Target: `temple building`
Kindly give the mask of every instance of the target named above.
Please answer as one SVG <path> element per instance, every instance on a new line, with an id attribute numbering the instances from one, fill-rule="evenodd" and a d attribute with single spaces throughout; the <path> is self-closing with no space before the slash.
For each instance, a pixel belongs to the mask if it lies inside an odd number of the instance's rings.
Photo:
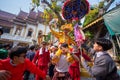
<path id="1" fill-rule="evenodd" d="M 39 11 L 37 12 L 29 11 L 31 12 L 27 13 L 21 10 L 20 11 L 18 14 L 18 15 L 13 14 L 0 10 L 0 28 L 3 30 L 3 34 L 0 39 L 0 44 L 5 43 L 11 43 L 14 45 L 12 46 L 19 45 L 30 45 L 35 42 L 38 42 L 38 37 L 42 35 L 46 35 L 50 31 L 47 25 L 44 24 L 45 19 L 42 18 L 43 14 L 44 13 Z"/>

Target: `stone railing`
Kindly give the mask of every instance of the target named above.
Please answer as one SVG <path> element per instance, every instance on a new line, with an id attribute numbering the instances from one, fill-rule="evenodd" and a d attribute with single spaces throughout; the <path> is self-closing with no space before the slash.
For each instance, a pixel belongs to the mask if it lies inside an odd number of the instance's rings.
<path id="1" fill-rule="evenodd" d="M 1 37 L 1 39 L 6 39 L 16 41 L 18 41 L 30 43 L 32 42 L 32 38 L 27 38 L 17 35 L 13 35 L 6 33 L 4 33 Z"/>

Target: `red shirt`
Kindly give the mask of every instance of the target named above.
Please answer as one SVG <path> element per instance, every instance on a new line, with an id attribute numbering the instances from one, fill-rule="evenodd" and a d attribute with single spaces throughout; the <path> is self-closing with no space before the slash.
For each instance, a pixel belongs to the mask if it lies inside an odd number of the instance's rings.
<path id="1" fill-rule="evenodd" d="M 0 70 L 7 70 L 11 72 L 11 78 L 7 80 L 23 80 L 23 75 L 25 70 L 28 70 L 33 73 L 38 75 L 43 78 L 45 78 L 45 73 L 43 72 L 39 69 L 31 62 L 27 59 L 25 59 L 25 62 L 21 64 L 17 65 L 13 65 L 10 61 L 9 57 L 8 59 L 2 60 L 0 60 Z"/>
<path id="2" fill-rule="evenodd" d="M 86 54 L 83 52 L 82 53 L 82 57 L 86 58 L 85 59 L 85 60 L 90 61 L 91 61 L 90 57 Z M 76 61 L 72 64 L 70 65 L 73 66 L 79 67 L 79 63 L 80 62 Z M 80 52 L 80 50 L 77 54 L 76 52 L 75 54 L 79 59 L 81 54 Z"/>
<path id="3" fill-rule="evenodd" d="M 38 65 L 43 66 L 48 66 L 48 64 L 50 61 L 50 55 L 49 51 L 47 51 L 45 52 L 44 50 L 43 54 L 39 54 L 39 51 L 41 50 L 38 50 L 35 55 L 34 59 L 33 60 L 33 61 L 35 64 L 37 60 L 37 65 L 40 66 Z"/>

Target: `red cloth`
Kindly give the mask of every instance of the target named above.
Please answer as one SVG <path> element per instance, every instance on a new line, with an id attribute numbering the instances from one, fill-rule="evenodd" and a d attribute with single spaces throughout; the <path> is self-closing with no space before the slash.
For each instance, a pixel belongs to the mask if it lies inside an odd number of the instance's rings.
<path id="1" fill-rule="evenodd" d="M 31 62 L 27 59 L 25 59 L 25 62 L 21 64 L 17 65 L 16 66 L 11 64 L 10 61 L 9 57 L 8 59 L 2 60 L 0 60 L 0 70 L 7 70 L 11 72 L 11 78 L 7 80 L 23 80 L 23 75 L 25 70 L 28 70 L 33 73 L 38 75 L 43 78 L 45 78 L 46 77 L 44 72 L 39 69 Z"/>
<path id="2" fill-rule="evenodd" d="M 42 70 L 45 74 L 46 75 L 47 75 L 48 67 L 49 66 L 38 66 L 40 70 Z M 45 79 L 44 79 L 38 75 L 37 74 L 35 80 L 47 80 Z"/>
<path id="3" fill-rule="evenodd" d="M 47 76 L 48 64 L 50 61 L 50 54 L 48 50 L 46 53 L 44 48 L 43 50 L 43 54 L 39 54 L 39 50 L 37 51 L 33 60 L 34 64 L 35 62 L 39 68 L 40 69 L 44 72 L 45 72 L 45 76 L 46 74 Z M 36 80 L 44 80 L 41 78 L 37 76 L 39 75 L 36 75 Z M 37 64 L 36 62 L 37 60 Z"/>
<path id="4" fill-rule="evenodd" d="M 84 60 L 91 61 L 91 59 L 86 53 L 82 52 L 82 56 L 86 59 Z"/>
<path id="5" fill-rule="evenodd" d="M 37 60 L 37 65 L 40 66 L 42 65 L 43 66 L 49 65 L 48 64 L 50 61 L 50 55 L 49 51 L 45 52 L 44 50 L 43 54 L 39 54 L 39 50 L 38 50 L 35 55 L 34 59 L 33 60 L 33 61 L 35 64 Z"/>
<path id="6" fill-rule="evenodd" d="M 76 61 L 70 65 L 69 70 L 70 75 L 72 79 L 73 80 L 80 80 L 80 68 L 79 70 L 80 66 L 78 61 Z M 84 53 L 82 53 L 82 55 L 87 61 L 91 61 L 90 57 L 89 57 Z M 80 50 L 78 53 L 75 53 L 76 56 L 80 58 L 81 52 L 80 54 Z"/>

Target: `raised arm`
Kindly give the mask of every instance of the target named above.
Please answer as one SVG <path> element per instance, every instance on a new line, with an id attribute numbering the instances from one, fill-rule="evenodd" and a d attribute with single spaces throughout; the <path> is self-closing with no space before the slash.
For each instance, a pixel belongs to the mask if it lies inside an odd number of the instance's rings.
<path id="1" fill-rule="evenodd" d="M 86 55 L 84 51 L 82 51 L 82 58 L 83 56 L 85 60 L 90 61 L 91 61 L 91 59 L 87 54 Z"/>
<path id="2" fill-rule="evenodd" d="M 68 44 L 72 44 L 76 45 L 75 41 L 71 38 L 68 36 Z"/>
<path id="3" fill-rule="evenodd" d="M 27 70 L 33 73 L 38 75 L 44 79 L 46 78 L 45 73 L 41 70 L 33 63 L 29 60 L 26 60 L 25 62 L 26 68 Z"/>
<path id="4" fill-rule="evenodd" d="M 51 25 L 49 25 L 49 27 L 51 31 L 51 32 L 55 37 L 59 38 L 60 37 L 59 34 L 60 36 L 59 32 L 58 32 L 54 30 L 53 30 Z"/>
<path id="5" fill-rule="evenodd" d="M 107 67 L 104 67 L 108 65 L 107 64 L 105 60 L 106 59 L 102 59 L 97 62 L 91 67 L 89 66 L 83 57 L 82 56 L 81 60 L 83 67 L 87 70 L 90 75 L 94 77 L 103 76 L 107 74 L 106 70 L 107 72 Z"/>

